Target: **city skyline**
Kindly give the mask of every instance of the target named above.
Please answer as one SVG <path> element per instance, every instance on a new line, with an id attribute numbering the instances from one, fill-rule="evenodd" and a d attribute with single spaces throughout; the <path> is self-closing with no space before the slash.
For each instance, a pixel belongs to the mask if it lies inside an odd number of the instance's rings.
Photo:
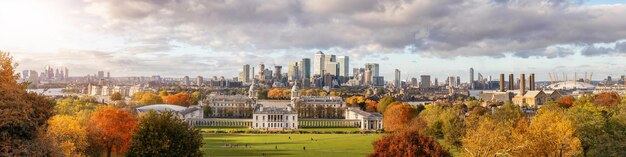
<path id="1" fill-rule="evenodd" d="M 399 2 L 383 1 L 372 3 L 363 3 L 347 1 L 330 3 L 321 8 L 319 3 L 308 1 L 300 3 L 251 2 L 247 3 L 190 4 L 186 2 L 172 2 L 156 3 L 132 1 L 119 2 L 109 1 L 78 1 L 42 2 L 26 1 L 1 1 L 0 19 L 8 24 L 0 26 L 0 34 L 6 35 L 0 40 L 0 48 L 11 53 L 20 65 L 17 70 L 39 70 L 47 65 L 72 68 L 71 76 L 82 76 L 99 71 L 109 71 L 115 76 L 145 76 L 160 75 L 166 77 L 201 76 L 207 77 L 214 76 L 237 77 L 242 65 L 248 64 L 254 67 L 262 62 L 271 67 L 275 63 L 284 67 L 303 58 L 313 58 L 313 54 L 318 51 L 339 56 L 350 56 L 349 67 L 362 67 L 367 63 L 380 63 L 380 75 L 392 79 L 396 68 L 402 71 L 403 80 L 430 74 L 434 78 L 444 79 L 448 76 L 460 76 L 463 83 L 468 81 L 467 69 L 473 67 L 476 73 L 494 77 L 501 73 L 536 73 L 538 81 L 547 81 L 549 72 L 564 73 L 593 72 L 596 80 L 610 76 L 616 77 L 624 74 L 626 55 L 626 32 L 622 28 L 626 27 L 626 21 L 614 21 L 626 13 L 626 4 L 618 1 L 550 1 L 542 3 L 468 1 L 468 5 L 483 8 L 479 14 L 464 20 L 460 14 L 473 12 L 466 9 L 441 10 L 423 9 L 438 5 L 458 5 L 439 1 Z M 505 19 L 489 19 L 497 13 L 504 13 L 517 19 L 510 25 L 502 24 L 486 29 L 483 24 Z M 253 10 L 235 15 L 228 14 L 236 8 L 244 6 Z M 209 12 L 194 11 L 192 6 L 214 8 Z M 585 23 L 576 23 L 581 17 L 585 17 Z M 224 24 L 208 25 L 220 20 Z M 284 30 L 272 34 L 268 30 Z M 527 11 L 542 10 L 544 14 Z M 403 9 L 394 10 L 393 5 Z M 450 18 L 437 18 L 444 15 Z"/>

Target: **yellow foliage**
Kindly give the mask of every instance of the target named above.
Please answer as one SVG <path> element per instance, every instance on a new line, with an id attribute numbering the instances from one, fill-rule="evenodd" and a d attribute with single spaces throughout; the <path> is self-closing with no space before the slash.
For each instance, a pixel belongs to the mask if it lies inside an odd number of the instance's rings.
<path id="1" fill-rule="evenodd" d="M 48 130 L 46 136 L 52 139 L 52 143 L 57 146 L 61 148 L 63 152 L 66 156 L 85 156 L 81 153 L 88 146 L 87 137 L 86 127 L 83 126 L 78 119 L 71 116 L 65 115 L 57 115 L 48 120 Z"/>

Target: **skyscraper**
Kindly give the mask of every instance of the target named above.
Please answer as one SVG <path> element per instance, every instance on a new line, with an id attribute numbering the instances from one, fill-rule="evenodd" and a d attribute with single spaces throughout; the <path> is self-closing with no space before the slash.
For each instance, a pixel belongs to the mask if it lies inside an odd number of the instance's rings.
<path id="1" fill-rule="evenodd" d="M 474 81 L 474 69 L 472 68 L 470 68 L 470 77 L 469 75 L 470 80 L 469 81 L 470 85 L 470 89 L 474 89 L 475 88 Z"/>
<path id="2" fill-rule="evenodd" d="M 189 76 L 185 76 L 183 79 L 182 83 L 184 84 L 182 85 L 189 86 L 190 86 L 190 81 Z"/>
<path id="3" fill-rule="evenodd" d="M 420 78 L 420 88 L 430 88 L 431 84 L 431 79 L 430 75 L 421 75 Z"/>
<path id="4" fill-rule="evenodd" d="M 99 79 L 103 79 L 104 77 L 104 71 L 98 71 L 97 79 L 98 78 Z"/>
<path id="5" fill-rule="evenodd" d="M 69 79 L 69 71 L 67 67 L 65 69 L 65 79 Z"/>
<path id="6" fill-rule="evenodd" d="M 204 81 L 202 76 L 197 76 L 196 83 L 197 86 L 201 87 L 202 86 Z"/>
<path id="7" fill-rule="evenodd" d="M 399 88 L 402 86 L 401 81 L 401 73 L 399 69 L 395 69 L 395 74 L 394 85 Z"/>
<path id="8" fill-rule="evenodd" d="M 265 79 L 265 75 L 264 74 L 265 70 L 265 66 L 264 64 L 260 64 L 259 67 L 259 77 L 258 79 L 262 81 Z"/>
<path id="9" fill-rule="evenodd" d="M 318 51 L 314 56 L 313 66 L 314 70 L 314 75 L 318 75 L 323 76 L 322 74 L 324 70 L 326 64 L 325 63 L 325 56 L 323 52 L 322 51 Z"/>
<path id="10" fill-rule="evenodd" d="M 311 78 L 311 59 L 309 58 L 303 58 L 299 65 L 300 67 L 301 78 L 307 79 Z"/>
<path id="11" fill-rule="evenodd" d="M 243 75 L 241 77 L 243 78 L 241 78 L 243 83 L 249 83 L 250 81 L 250 66 L 249 64 L 245 64 L 244 66 L 243 64 Z"/>
<path id="12" fill-rule="evenodd" d="M 365 65 L 367 70 L 368 68 L 371 69 L 372 73 L 372 77 L 376 76 L 380 76 L 379 73 L 379 64 L 375 63 L 368 63 Z"/>
<path id="13" fill-rule="evenodd" d="M 326 66 L 324 72 L 335 76 L 336 77 L 337 77 L 339 73 L 338 64 L 337 62 L 326 62 Z"/>
<path id="14" fill-rule="evenodd" d="M 349 77 L 349 56 L 339 56 L 337 59 L 338 64 L 339 68 L 339 76 L 340 76 L 344 78 L 344 80 L 347 80 Z"/>
<path id="15" fill-rule="evenodd" d="M 288 80 L 291 81 L 296 81 L 300 80 L 300 75 L 301 77 L 299 70 L 300 72 L 300 69 L 299 62 L 293 62 L 289 64 L 288 71 Z"/>

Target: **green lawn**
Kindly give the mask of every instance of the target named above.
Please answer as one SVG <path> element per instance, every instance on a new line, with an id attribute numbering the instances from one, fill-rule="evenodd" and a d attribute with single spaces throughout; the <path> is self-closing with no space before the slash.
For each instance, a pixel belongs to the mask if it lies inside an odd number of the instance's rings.
<path id="1" fill-rule="evenodd" d="M 299 128 L 299 130 L 308 131 L 360 131 L 360 128 Z"/>
<path id="2" fill-rule="evenodd" d="M 202 149 L 206 156 L 261 156 L 264 154 L 267 156 L 296 156 L 300 157 L 307 156 L 338 156 L 343 157 L 356 156 L 360 157 L 365 156 L 373 150 L 372 142 L 380 138 L 382 134 L 204 134 L 204 145 Z M 226 144 L 239 145 L 239 147 L 227 147 Z M 302 150 L 304 146 L 307 150 Z M 244 147 L 247 143 L 248 147 Z"/>

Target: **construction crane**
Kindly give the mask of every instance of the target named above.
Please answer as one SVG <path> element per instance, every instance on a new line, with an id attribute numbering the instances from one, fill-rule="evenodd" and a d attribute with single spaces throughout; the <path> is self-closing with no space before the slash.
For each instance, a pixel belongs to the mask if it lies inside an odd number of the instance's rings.
<path id="1" fill-rule="evenodd" d="M 576 71 L 574 77 L 574 86 L 576 86 L 578 80 L 578 76 Z"/>
<path id="2" fill-rule="evenodd" d="M 591 84 L 592 80 L 593 72 L 591 72 L 590 75 L 588 82 L 589 83 Z"/>

